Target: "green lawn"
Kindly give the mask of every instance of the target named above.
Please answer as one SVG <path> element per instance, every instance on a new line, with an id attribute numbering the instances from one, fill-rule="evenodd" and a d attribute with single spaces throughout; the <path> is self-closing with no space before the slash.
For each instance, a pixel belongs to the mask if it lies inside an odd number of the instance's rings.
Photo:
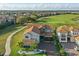
<path id="1" fill-rule="evenodd" d="M 36 23 L 41 23 L 45 24 L 43 23 L 48 24 L 58 25 L 65 24 L 79 24 L 79 22 L 77 22 L 71 19 L 77 18 L 75 17 L 79 17 L 79 15 L 77 14 L 64 14 L 62 15 L 58 15 L 50 16 L 47 18 L 43 18 L 39 21 Z"/>
<path id="2" fill-rule="evenodd" d="M 22 26 L 16 25 L 11 25 L 13 26 L 9 26 L 4 29 L 1 29 L 0 32 L 0 55 L 3 55 L 5 51 L 5 45 L 7 37 L 14 31 L 20 28 Z"/>
<path id="3" fill-rule="evenodd" d="M 11 42 L 11 54 L 12 56 L 16 56 L 20 55 L 16 52 L 21 49 L 20 48 L 18 45 L 18 42 L 21 42 L 22 41 L 24 36 L 23 37 L 24 32 L 26 29 L 25 27 L 25 29 L 17 33 L 15 33 L 17 34 L 13 36 Z"/>

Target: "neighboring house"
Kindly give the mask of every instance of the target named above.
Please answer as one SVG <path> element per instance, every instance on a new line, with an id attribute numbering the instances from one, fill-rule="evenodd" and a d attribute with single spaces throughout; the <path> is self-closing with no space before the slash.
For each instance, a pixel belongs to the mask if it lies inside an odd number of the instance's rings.
<path id="1" fill-rule="evenodd" d="M 16 19 L 15 16 L 11 16 L 7 15 L 6 18 L 7 21 L 12 23 L 15 24 L 16 23 Z"/>
<path id="2" fill-rule="evenodd" d="M 5 23 L 6 20 L 4 19 L 6 18 L 1 15 L 0 16 L 0 24 Z"/>
<path id="3" fill-rule="evenodd" d="M 79 28 L 77 27 L 68 26 L 64 25 L 65 26 L 61 26 L 57 28 L 57 34 L 60 42 L 75 42 L 75 36 L 78 35 L 79 35 Z"/>
<path id="4" fill-rule="evenodd" d="M 39 43 L 43 41 L 50 41 L 52 37 L 52 30 L 51 27 L 49 25 L 33 24 L 26 31 L 24 34 L 25 36 L 24 36 L 24 39 L 23 42 L 24 42 L 24 45 L 30 45 L 33 42 Z M 31 42 L 31 43 L 28 43 L 28 41 Z M 27 43 L 28 43 L 28 44 Z"/>
<path id="5" fill-rule="evenodd" d="M 14 16 L 4 15 L 0 15 L 0 24 L 11 23 L 13 23 L 14 24 L 16 20 Z"/>
<path id="6" fill-rule="evenodd" d="M 76 48 L 76 50 L 79 50 L 79 35 L 77 36 L 75 36 Z"/>

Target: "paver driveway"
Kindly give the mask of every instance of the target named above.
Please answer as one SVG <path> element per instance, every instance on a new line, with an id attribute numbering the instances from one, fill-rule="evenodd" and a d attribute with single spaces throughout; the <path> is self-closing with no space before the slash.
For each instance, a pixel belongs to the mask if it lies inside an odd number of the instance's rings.
<path id="1" fill-rule="evenodd" d="M 79 56 L 79 51 L 77 51 L 74 49 L 76 46 L 76 44 L 71 42 L 66 42 L 68 43 L 61 43 L 64 49 L 69 55 L 70 56 Z"/>
<path id="2" fill-rule="evenodd" d="M 51 56 L 52 55 L 56 55 L 56 49 L 54 43 L 55 42 L 41 42 L 38 46 L 38 48 L 42 50 L 46 50 L 48 56 L 49 54 Z"/>

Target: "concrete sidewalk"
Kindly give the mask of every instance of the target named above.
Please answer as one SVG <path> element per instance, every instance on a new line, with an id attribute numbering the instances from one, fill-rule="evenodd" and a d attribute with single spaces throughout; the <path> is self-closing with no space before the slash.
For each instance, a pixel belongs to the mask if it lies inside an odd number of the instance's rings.
<path id="1" fill-rule="evenodd" d="M 12 37 L 18 32 L 24 29 L 25 27 L 26 29 L 26 26 L 14 32 L 9 36 L 8 37 L 6 42 L 5 49 L 6 50 L 4 56 L 9 56 L 11 51 L 10 44 Z"/>

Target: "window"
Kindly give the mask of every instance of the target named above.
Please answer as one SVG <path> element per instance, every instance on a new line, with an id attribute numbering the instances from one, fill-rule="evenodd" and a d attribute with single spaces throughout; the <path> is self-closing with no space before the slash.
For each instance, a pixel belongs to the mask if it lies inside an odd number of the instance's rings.
<path id="1" fill-rule="evenodd" d="M 25 38 L 30 38 L 27 36 L 25 36 Z"/>
<path id="2" fill-rule="evenodd" d="M 42 30 L 45 31 L 47 29 L 43 28 Z"/>
<path id="3" fill-rule="evenodd" d="M 60 36 L 65 37 L 65 35 L 63 34 Z"/>
<path id="4" fill-rule="evenodd" d="M 51 30 L 47 29 L 44 30 L 47 32 L 51 32 Z"/>
<path id="5" fill-rule="evenodd" d="M 77 35 L 78 35 L 78 32 L 75 32 L 72 34 Z"/>
<path id="6" fill-rule="evenodd" d="M 60 40 L 64 40 L 63 41 L 67 39 L 63 38 Z"/>

